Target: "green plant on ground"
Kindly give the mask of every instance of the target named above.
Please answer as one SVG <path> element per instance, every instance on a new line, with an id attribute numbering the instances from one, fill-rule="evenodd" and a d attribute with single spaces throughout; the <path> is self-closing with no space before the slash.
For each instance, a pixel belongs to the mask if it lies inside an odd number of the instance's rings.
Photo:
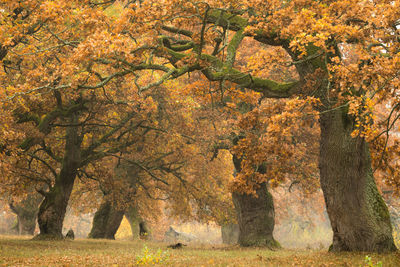
<path id="1" fill-rule="evenodd" d="M 145 265 L 154 264 L 165 263 L 166 260 L 168 260 L 169 256 L 168 252 L 159 249 L 154 253 L 153 254 L 145 244 L 142 250 L 142 254 L 136 257 L 136 264 L 139 265 Z"/>
<path id="2" fill-rule="evenodd" d="M 383 265 L 382 266 L 382 261 L 380 261 L 375 264 L 372 261 L 372 257 L 367 255 L 365 258 L 365 265 L 363 266 L 368 267 L 382 267 Z"/>

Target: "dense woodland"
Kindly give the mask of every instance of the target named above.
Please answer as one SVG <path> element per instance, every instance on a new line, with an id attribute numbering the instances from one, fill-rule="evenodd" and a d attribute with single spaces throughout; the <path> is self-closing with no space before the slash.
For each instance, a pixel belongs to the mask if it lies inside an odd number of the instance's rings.
<path id="1" fill-rule="evenodd" d="M 398 234 L 400 179 L 399 144 L 400 90 L 400 0 L 355 1 L 343 0 L 248 0 L 242 1 L 118 0 L 3 0 L 0 4 L 0 200 L 3 207 L 17 216 L 16 228 L 19 234 L 34 234 L 36 222 L 39 228 L 34 240 L 64 240 L 63 225 L 67 210 L 78 216 L 95 212 L 88 238 L 113 239 L 124 217 L 130 222 L 133 232 L 145 239 L 160 231 L 157 227 L 179 221 L 194 221 L 221 226 L 224 241 L 246 247 L 253 246 L 273 249 L 282 247 L 273 235 L 276 220 L 293 220 L 294 209 L 296 216 L 326 216 L 333 233 L 329 252 L 347 251 L 390 252 L 397 250 L 393 233 Z"/>

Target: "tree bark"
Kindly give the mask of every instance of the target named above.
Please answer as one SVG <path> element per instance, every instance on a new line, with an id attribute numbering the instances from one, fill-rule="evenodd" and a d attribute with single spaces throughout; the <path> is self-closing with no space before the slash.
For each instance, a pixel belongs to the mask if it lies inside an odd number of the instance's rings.
<path id="1" fill-rule="evenodd" d="M 9 203 L 10 208 L 17 216 L 17 230 L 19 235 L 34 235 L 39 207 L 40 202 L 42 201 L 43 197 L 36 193 L 33 193 L 16 205 L 13 201 Z"/>
<path id="2" fill-rule="evenodd" d="M 372 171 L 370 153 L 368 144 L 364 138 L 350 136 L 354 129 L 354 119 L 348 115 L 347 108 L 338 109 L 334 107 L 333 99 L 329 98 L 330 85 L 325 56 L 322 56 L 296 64 L 296 68 L 301 78 L 305 79 L 309 74 L 313 74 L 317 69 L 324 71 L 316 81 L 315 94 L 324 106 L 320 108 L 320 127 L 321 131 L 319 164 L 320 172 L 320 180 L 333 232 L 333 241 L 329 251 L 363 251 L 380 252 L 396 250 L 393 240 L 390 219 L 387 207 L 376 186 Z M 295 62 L 301 57 L 287 46 L 285 48 Z M 308 46 L 308 55 L 316 54 L 319 48 Z M 340 57 L 340 53 L 332 54 L 328 53 L 328 63 L 335 55 Z"/>
<path id="3" fill-rule="evenodd" d="M 38 216 L 38 221 L 40 232 L 40 234 L 34 238 L 37 239 L 63 239 L 62 230 L 63 223 L 68 203 L 72 190 L 75 177 L 72 178 L 68 181 L 60 181 L 58 180 L 50 190 L 50 191 L 45 194 L 44 200 L 40 206 Z"/>
<path id="4" fill-rule="evenodd" d="M 38 210 L 36 208 L 36 211 L 23 211 L 15 212 L 17 216 L 17 223 L 16 227 L 18 232 L 18 235 L 34 235 L 34 233 L 36 225 L 37 214 Z"/>
<path id="5" fill-rule="evenodd" d="M 21 235 L 29 235 L 33 236 L 34 234 L 35 229 L 36 225 L 37 214 L 31 215 L 33 214 L 28 214 L 24 213 L 26 214 L 18 215 L 17 221 L 18 225 L 18 234 Z"/>
<path id="6" fill-rule="evenodd" d="M 124 211 L 116 208 L 109 200 L 105 200 L 96 212 L 93 221 L 92 229 L 88 237 L 98 239 L 102 238 L 103 239 L 115 239 L 115 235 L 120 225 L 124 215 Z"/>
<path id="7" fill-rule="evenodd" d="M 139 214 L 136 208 L 134 207 L 129 207 L 125 212 L 125 216 L 130 224 L 133 239 L 135 240 L 139 238 L 142 239 L 147 239 L 150 233 L 146 222 Z"/>
<path id="8" fill-rule="evenodd" d="M 241 246 L 263 246 L 271 248 L 280 247 L 279 243 L 273 238 L 274 222 L 275 215 L 272 195 L 268 192 L 266 184 L 262 183 L 256 191 L 256 196 L 233 192 L 233 201 L 238 215 L 239 235 L 238 241 Z"/>
<path id="9" fill-rule="evenodd" d="M 56 178 L 54 185 L 50 188 L 48 192 L 42 192 L 44 199 L 40 206 L 38 216 L 38 221 L 40 233 L 35 239 L 63 239 L 62 228 L 67 206 L 73 187 L 77 172 L 81 162 L 81 152 L 80 147 L 82 140 L 78 133 L 77 127 L 68 127 L 66 131 L 66 137 L 65 152 L 60 173 Z M 71 119 L 71 123 L 77 123 L 77 117 L 75 116 Z"/>
<path id="10" fill-rule="evenodd" d="M 261 183 L 256 191 L 257 196 L 244 194 L 233 192 L 232 197 L 237 215 L 237 219 L 239 227 L 239 233 L 238 242 L 240 246 L 262 246 L 272 248 L 280 247 L 280 245 L 273 237 L 273 233 L 275 221 L 275 215 L 272 195 L 268 191 L 266 183 Z M 236 173 L 241 171 L 241 158 L 239 158 L 234 154 L 232 158 Z M 265 174 L 265 166 L 259 166 L 258 171 Z M 233 144 L 236 145 L 240 139 L 240 136 L 239 136 L 233 140 Z"/>
<path id="11" fill-rule="evenodd" d="M 386 205 L 378 191 L 372 172 L 370 154 L 368 143 L 361 137 L 350 137 L 354 127 L 354 120 L 347 115 L 347 110 L 339 109 L 320 114 L 321 128 L 320 155 L 320 172 L 321 186 L 323 191 L 327 209 L 333 231 L 333 242 L 329 251 L 360 251 L 383 252 L 396 250 L 393 240 L 389 213 Z"/>
<path id="12" fill-rule="evenodd" d="M 239 239 L 239 226 L 240 225 L 231 223 L 232 224 L 225 224 L 221 226 L 221 235 L 223 244 L 237 244 Z"/>

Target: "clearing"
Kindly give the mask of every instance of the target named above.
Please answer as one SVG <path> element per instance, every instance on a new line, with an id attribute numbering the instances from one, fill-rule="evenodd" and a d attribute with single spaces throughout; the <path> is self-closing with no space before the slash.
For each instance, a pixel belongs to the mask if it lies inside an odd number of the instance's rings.
<path id="1" fill-rule="evenodd" d="M 377 264 L 380 260 L 383 266 L 400 266 L 400 253 L 382 254 L 360 253 L 340 253 L 336 254 L 315 250 L 293 250 L 283 249 L 275 251 L 258 248 L 240 248 L 236 246 L 226 246 L 220 245 L 216 246 L 195 244 L 191 244 L 181 249 L 168 249 L 167 244 L 140 240 L 134 241 L 120 241 L 79 239 L 72 241 L 31 241 L 29 237 L 0 236 L 0 266 L 137 266 L 158 261 L 157 266 L 251 266 L 381 266 Z M 367 255 L 371 257 L 370 265 L 365 260 Z"/>

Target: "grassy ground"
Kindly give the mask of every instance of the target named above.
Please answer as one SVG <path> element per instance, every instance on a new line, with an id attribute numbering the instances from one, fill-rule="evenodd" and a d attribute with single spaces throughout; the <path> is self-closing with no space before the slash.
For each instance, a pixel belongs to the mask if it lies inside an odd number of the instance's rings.
<path id="1" fill-rule="evenodd" d="M 73 241 L 32 241 L 27 238 L 0 236 L 0 266 L 137 266 L 139 260 L 150 262 L 158 259 L 163 261 L 155 265 L 160 266 L 168 265 L 173 266 L 376 266 L 365 264 L 366 253 L 345 253 L 335 254 L 324 251 L 302 250 L 284 250 L 273 251 L 256 248 L 241 248 L 237 247 L 190 245 L 181 249 L 166 249 L 167 244 L 144 241 L 117 241 L 80 239 Z M 400 266 L 400 253 L 379 255 L 375 254 L 368 254 L 372 259 L 373 265 L 382 260 L 382 266 Z M 159 256 L 156 255 L 158 249 L 162 249 Z"/>

